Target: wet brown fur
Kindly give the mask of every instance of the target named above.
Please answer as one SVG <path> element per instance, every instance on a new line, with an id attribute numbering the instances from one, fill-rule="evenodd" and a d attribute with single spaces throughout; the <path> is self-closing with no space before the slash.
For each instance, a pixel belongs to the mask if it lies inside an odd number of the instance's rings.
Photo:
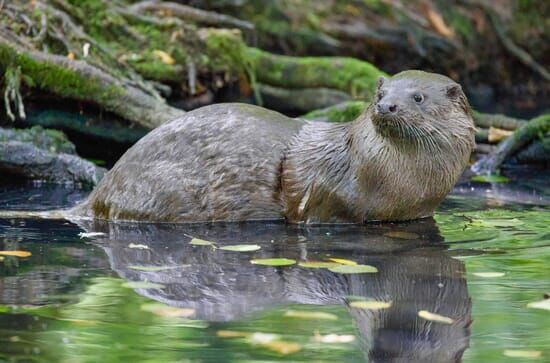
<path id="1" fill-rule="evenodd" d="M 232 221 L 278 219 L 286 218 L 289 222 L 323 223 L 359 223 L 371 220 L 407 220 L 429 216 L 454 185 L 466 165 L 474 144 L 474 126 L 468 101 L 458 84 L 444 76 L 418 71 L 406 71 L 380 83 L 377 98 L 356 121 L 345 124 L 333 124 L 295 120 L 255 106 L 239 104 L 221 104 L 201 108 L 156 129 L 141 140 L 125 154 L 93 192 L 87 202 L 75 209 L 75 213 L 97 218 L 173 222 Z M 376 104 L 386 102 L 399 105 L 399 111 L 390 117 L 377 112 Z M 416 91 L 426 96 L 424 102 L 419 106 L 411 100 Z"/>

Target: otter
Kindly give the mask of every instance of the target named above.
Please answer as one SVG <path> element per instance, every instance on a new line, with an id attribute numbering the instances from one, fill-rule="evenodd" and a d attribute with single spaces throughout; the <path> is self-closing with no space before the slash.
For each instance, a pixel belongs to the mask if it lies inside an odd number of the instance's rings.
<path id="1" fill-rule="evenodd" d="M 190 112 L 153 130 L 127 151 L 92 192 L 86 201 L 74 209 L 71 214 L 101 219 L 158 222 L 194 222 L 280 220 L 297 223 L 361 223 L 369 221 L 402 221 L 428 217 L 452 188 L 466 166 L 474 146 L 475 129 L 469 104 L 459 84 L 442 75 L 413 70 L 402 72 L 390 78 L 380 77 L 375 99 L 357 119 L 349 123 L 336 124 L 294 119 L 254 105 L 229 103 L 206 106 Z"/>

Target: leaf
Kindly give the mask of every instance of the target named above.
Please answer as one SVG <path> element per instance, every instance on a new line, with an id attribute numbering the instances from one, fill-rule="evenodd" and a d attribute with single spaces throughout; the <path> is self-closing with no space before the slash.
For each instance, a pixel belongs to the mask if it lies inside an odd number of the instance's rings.
<path id="1" fill-rule="evenodd" d="M 192 238 L 189 244 L 193 245 L 208 246 L 212 246 L 216 244 L 213 242 L 197 238 Z"/>
<path id="2" fill-rule="evenodd" d="M 161 271 L 179 268 L 184 267 L 186 267 L 186 265 L 166 266 L 160 266 L 148 265 L 150 266 L 144 265 L 128 265 L 127 267 L 130 269 L 141 271 L 152 272 Z"/>
<path id="3" fill-rule="evenodd" d="M 228 330 L 220 330 L 216 332 L 216 334 L 218 337 L 227 338 L 234 338 L 247 337 L 251 335 L 251 333 L 245 332 L 234 331 Z"/>
<path id="4" fill-rule="evenodd" d="M 491 126 L 490 126 L 488 134 L 488 139 L 489 143 L 494 144 L 492 143 L 497 143 L 510 136 L 515 132 L 508 130 L 506 130 L 502 129 Z"/>
<path id="5" fill-rule="evenodd" d="M 221 250 L 237 252 L 247 252 L 256 251 L 262 248 L 258 245 L 246 244 L 242 244 L 240 245 L 235 245 L 225 246 L 218 248 Z"/>
<path id="6" fill-rule="evenodd" d="M 263 259 L 256 259 L 249 261 L 253 264 L 269 266 L 286 266 L 295 264 L 296 262 L 295 260 L 284 258 L 267 258 Z"/>
<path id="7" fill-rule="evenodd" d="M 327 259 L 338 264 L 343 265 L 357 265 L 357 262 L 345 259 L 337 258 L 331 258 Z"/>
<path id="8" fill-rule="evenodd" d="M 23 258 L 25 257 L 29 257 L 33 254 L 31 252 L 25 251 L 15 250 L 11 250 L 13 251 L 0 251 L 0 255 L 7 256 L 14 256 Z"/>
<path id="9" fill-rule="evenodd" d="M 506 356 L 510 357 L 519 358 L 538 358 L 540 357 L 542 353 L 541 351 L 525 350 L 504 350 L 503 354 Z"/>
<path id="10" fill-rule="evenodd" d="M 455 321 L 453 319 L 437 314 L 429 312 L 425 310 L 422 310 L 418 312 L 418 316 L 426 320 L 442 323 L 447 324 L 451 324 Z"/>
<path id="11" fill-rule="evenodd" d="M 145 281 L 129 281 L 121 285 L 124 287 L 135 289 L 152 289 L 154 288 L 161 289 L 165 287 L 164 285 L 149 282 Z"/>
<path id="12" fill-rule="evenodd" d="M 384 236 L 392 238 L 402 239 L 409 240 L 419 239 L 420 237 L 418 234 L 410 232 L 400 231 L 391 231 L 386 233 L 385 232 Z"/>
<path id="13" fill-rule="evenodd" d="M 329 268 L 329 270 L 336 273 L 347 274 L 370 273 L 375 273 L 379 271 L 376 267 L 368 265 L 342 265 L 338 266 Z"/>
<path id="14" fill-rule="evenodd" d="M 299 266 L 306 268 L 328 268 L 332 267 L 339 266 L 341 265 L 335 262 L 317 261 L 303 261 L 298 263 Z"/>
<path id="15" fill-rule="evenodd" d="M 545 299 L 540 301 L 528 303 L 527 306 L 527 307 L 532 308 L 542 309 L 546 310 L 550 310 L 550 299 Z"/>
<path id="16" fill-rule="evenodd" d="M 508 178 L 504 176 L 494 174 L 492 175 L 481 175 L 473 176 L 470 181 L 489 183 L 505 183 L 510 182 Z"/>
<path id="17" fill-rule="evenodd" d="M 149 303 L 141 305 L 141 310 L 153 313 L 153 314 L 164 317 L 181 317 L 185 318 L 194 315 L 195 310 L 191 308 L 184 308 L 174 307 L 158 303 Z"/>
<path id="18" fill-rule="evenodd" d="M 304 311 L 294 310 L 287 310 L 284 315 L 286 317 L 298 318 L 302 319 L 323 320 L 338 320 L 338 316 L 334 314 L 323 312 Z"/>
<path id="19" fill-rule="evenodd" d="M 154 50 L 153 53 L 156 57 L 160 59 L 163 63 L 170 65 L 172 65 L 176 63 L 175 59 L 169 54 L 167 52 L 160 50 Z"/>
<path id="20" fill-rule="evenodd" d="M 349 343 L 354 341 L 356 336 L 352 335 L 341 335 L 335 334 L 321 335 L 317 332 L 316 332 L 313 338 L 314 341 L 320 343 L 330 344 L 339 343 Z"/>
<path id="21" fill-rule="evenodd" d="M 262 344 L 262 346 L 270 350 L 282 355 L 286 355 L 295 353 L 301 350 L 301 345 L 297 343 L 290 342 L 279 340 L 275 340 L 277 341 L 274 341 Z"/>
<path id="22" fill-rule="evenodd" d="M 102 232 L 82 232 L 77 235 L 82 239 L 83 238 L 89 238 L 94 237 L 105 236 L 106 234 Z"/>
<path id="23" fill-rule="evenodd" d="M 149 247 L 147 245 L 139 244 L 130 243 L 128 246 L 129 248 L 138 249 L 149 249 Z"/>
<path id="24" fill-rule="evenodd" d="M 349 306 L 353 308 L 363 309 L 370 310 L 376 310 L 385 309 L 391 307 L 392 303 L 393 302 L 388 302 L 372 300 L 360 300 L 356 301 L 349 302 Z"/>
<path id="25" fill-rule="evenodd" d="M 505 273 L 501 272 L 475 272 L 471 274 L 479 277 L 488 278 L 492 278 L 505 276 Z"/>

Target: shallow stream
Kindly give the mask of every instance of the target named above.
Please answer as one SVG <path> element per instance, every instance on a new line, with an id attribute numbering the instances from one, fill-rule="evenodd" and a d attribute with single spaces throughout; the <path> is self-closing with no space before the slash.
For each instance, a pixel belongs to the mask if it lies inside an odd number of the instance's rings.
<path id="1" fill-rule="evenodd" d="M 281 362 L 550 362 L 550 303 L 543 295 L 550 293 L 550 190 L 547 172 L 527 178 L 521 171 L 521 182 L 494 184 L 464 182 L 442 203 L 434 219 L 401 224 L 372 224 L 364 226 L 301 227 L 274 223 L 181 226 L 92 223 L 26 218 L 0 218 L 0 251 L 22 251 L 0 260 L 0 362 Z M 0 184 L 0 210 L 44 210 L 71 206 L 86 196 L 86 191 L 50 185 L 35 186 L 6 181 Z M 242 245 L 235 251 L 222 249 L 231 245 Z M 276 267 L 262 263 L 286 263 L 290 264 Z M 96 232 L 95 236 L 78 236 L 83 232 Z"/>

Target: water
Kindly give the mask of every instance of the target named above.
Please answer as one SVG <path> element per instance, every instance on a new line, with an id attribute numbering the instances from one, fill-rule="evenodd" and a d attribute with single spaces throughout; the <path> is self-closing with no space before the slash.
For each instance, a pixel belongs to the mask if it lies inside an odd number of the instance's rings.
<path id="1" fill-rule="evenodd" d="M 524 172 L 521 181 L 498 185 L 462 183 L 439 209 L 436 218 L 404 224 L 375 224 L 364 226 L 301 227 L 266 223 L 186 226 L 92 223 L 29 219 L 0 219 L 0 249 L 31 251 L 31 257 L 4 256 L 0 264 L 0 361 L 13 362 L 360 362 L 550 362 L 550 311 L 526 306 L 543 299 L 550 290 L 550 243 L 548 174 L 527 179 Z M 71 206 L 87 194 L 77 189 L 4 182 L 0 187 L 0 210 L 40 210 Z M 271 257 L 286 258 L 301 262 L 338 258 L 376 267 L 377 273 L 343 274 L 296 264 L 279 267 L 251 264 L 250 260 Z M 256 244 L 262 248 L 252 252 L 234 252 L 213 248 L 236 244 Z M 391 303 L 389 308 L 373 310 L 356 307 L 364 300 Z M 424 310 L 453 320 L 451 324 L 421 318 L 417 312 Z M 215 246 L 190 245 L 192 237 L 215 242 Z M 79 238 L 82 231 L 104 232 L 103 236 Z"/>

